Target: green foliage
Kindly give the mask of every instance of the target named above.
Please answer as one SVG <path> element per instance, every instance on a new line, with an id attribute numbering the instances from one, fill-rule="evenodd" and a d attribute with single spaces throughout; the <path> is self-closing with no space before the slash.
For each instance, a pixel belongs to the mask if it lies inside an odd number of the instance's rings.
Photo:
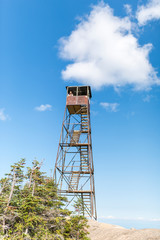
<path id="1" fill-rule="evenodd" d="M 65 227 L 65 231 L 64 235 L 66 238 L 64 239 L 79 239 L 88 240 L 89 238 L 87 236 L 88 232 L 87 229 L 89 226 L 87 224 L 87 219 L 84 217 L 80 215 L 78 215 L 74 216 L 70 217 L 70 218 L 66 223 Z"/>
<path id="2" fill-rule="evenodd" d="M 37 161 L 33 161 L 32 166 L 27 168 L 27 173 L 24 175 L 25 160 L 23 159 L 11 166 L 11 170 L 9 174 L 6 174 L 6 177 L 0 180 L 0 238 L 7 240 L 19 240 L 24 239 L 29 240 L 44 239 L 42 240 L 57 239 L 82 239 L 87 240 L 87 220 L 82 216 L 72 216 L 70 211 L 62 208 L 66 199 L 58 196 L 57 193 L 57 189 L 52 178 L 47 177 L 40 169 L 42 164 Z"/>
<path id="3" fill-rule="evenodd" d="M 74 205 L 73 205 L 76 211 L 76 213 L 77 211 L 79 215 L 83 215 L 84 217 L 85 206 L 84 208 L 84 203 L 83 199 L 79 197 L 77 200 L 78 201 L 75 201 Z"/>

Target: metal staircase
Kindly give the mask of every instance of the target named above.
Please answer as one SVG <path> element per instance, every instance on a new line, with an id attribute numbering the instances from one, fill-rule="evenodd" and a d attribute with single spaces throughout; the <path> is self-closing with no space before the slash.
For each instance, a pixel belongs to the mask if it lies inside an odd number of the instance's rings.
<path id="1" fill-rule="evenodd" d="M 85 213 L 86 218 L 87 217 L 89 217 L 91 210 L 91 197 L 90 193 L 83 193 L 83 201 Z"/>
<path id="2" fill-rule="evenodd" d="M 84 171 L 89 171 L 89 166 L 88 151 L 88 146 L 81 146 L 80 157 L 80 167 L 81 169 L 79 170 Z"/>
<path id="3" fill-rule="evenodd" d="M 78 186 L 80 175 L 80 173 L 78 172 L 72 172 L 72 173 L 69 184 L 69 189 L 70 191 L 77 190 L 78 190 Z"/>
<path id="4" fill-rule="evenodd" d="M 81 106 L 81 129 L 82 133 L 83 131 L 87 132 L 88 130 L 88 114 L 87 107 L 85 106 Z"/>

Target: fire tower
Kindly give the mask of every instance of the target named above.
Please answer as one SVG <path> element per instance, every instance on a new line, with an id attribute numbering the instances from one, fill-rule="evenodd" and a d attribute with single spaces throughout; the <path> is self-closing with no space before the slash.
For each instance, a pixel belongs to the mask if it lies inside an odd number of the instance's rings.
<path id="1" fill-rule="evenodd" d="M 91 90 L 90 86 L 76 86 L 72 87 L 66 87 L 67 91 L 66 105 L 65 110 L 60 139 L 58 149 L 54 172 L 54 178 L 58 188 L 59 195 L 67 197 L 68 201 L 65 207 L 73 206 L 74 201 L 80 200 L 83 205 L 83 215 L 89 218 L 97 219 L 96 208 L 95 196 L 94 175 L 94 171 L 92 151 L 91 131 L 90 116 L 90 106 Z"/>

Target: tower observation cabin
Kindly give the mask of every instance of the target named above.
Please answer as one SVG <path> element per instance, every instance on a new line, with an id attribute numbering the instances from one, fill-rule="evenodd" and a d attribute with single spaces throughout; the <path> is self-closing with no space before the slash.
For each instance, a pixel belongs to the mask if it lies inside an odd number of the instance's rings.
<path id="1" fill-rule="evenodd" d="M 94 174 L 94 170 L 92 150 L 91 130 L 90 115 L 90 98 L 92 97 L 91 90 L 90 86 L 67 86 L 66 89 L 67 91 L 66 104 L 59 143 L 56 161 L 54 171 L 54 178 L 58 188 L 58 194 L 61 196 L 65 196 L 68 200 L 65 207 L 73 211 L 73 204 L 78 201 L 80 204 L 78 205 L 80 209 L 75 209 L 79 215 L 80 213 L 89 218 L 97 219 L 95 196 Z"/>
<path id="2" fill-rule="evenodd" d="M 87 106 L 89 105 L 89 100 L 92 96 L 91 94 L 91 90 L 90 86 L 82 86 L 78 87 L 78 86 L 76 87 L 66 87 L 67 91 L 67 100 L 66 104 L 69 112 L 70 114 L 74 114 L 82 109 L 81 108 L 82 105 Z"/>

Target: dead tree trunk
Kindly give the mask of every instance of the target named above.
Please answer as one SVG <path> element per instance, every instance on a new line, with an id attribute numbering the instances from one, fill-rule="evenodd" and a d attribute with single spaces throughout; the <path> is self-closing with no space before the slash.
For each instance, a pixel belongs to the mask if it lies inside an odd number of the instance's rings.
<path id="1" fill-rule="evenodd" d="M 7 205 L 7 208 L 9 206 L 12 198 L 15 186 L 16 180 L 16 174 L 14 169 L 13 176 L 12 185 L 9 197 Z"/>
<path id="2" fill-rule="evenodd" d="M 33 197 L 34 196 L 35 188 L 35 180 L 33 183 L 32 196 Z"/>

